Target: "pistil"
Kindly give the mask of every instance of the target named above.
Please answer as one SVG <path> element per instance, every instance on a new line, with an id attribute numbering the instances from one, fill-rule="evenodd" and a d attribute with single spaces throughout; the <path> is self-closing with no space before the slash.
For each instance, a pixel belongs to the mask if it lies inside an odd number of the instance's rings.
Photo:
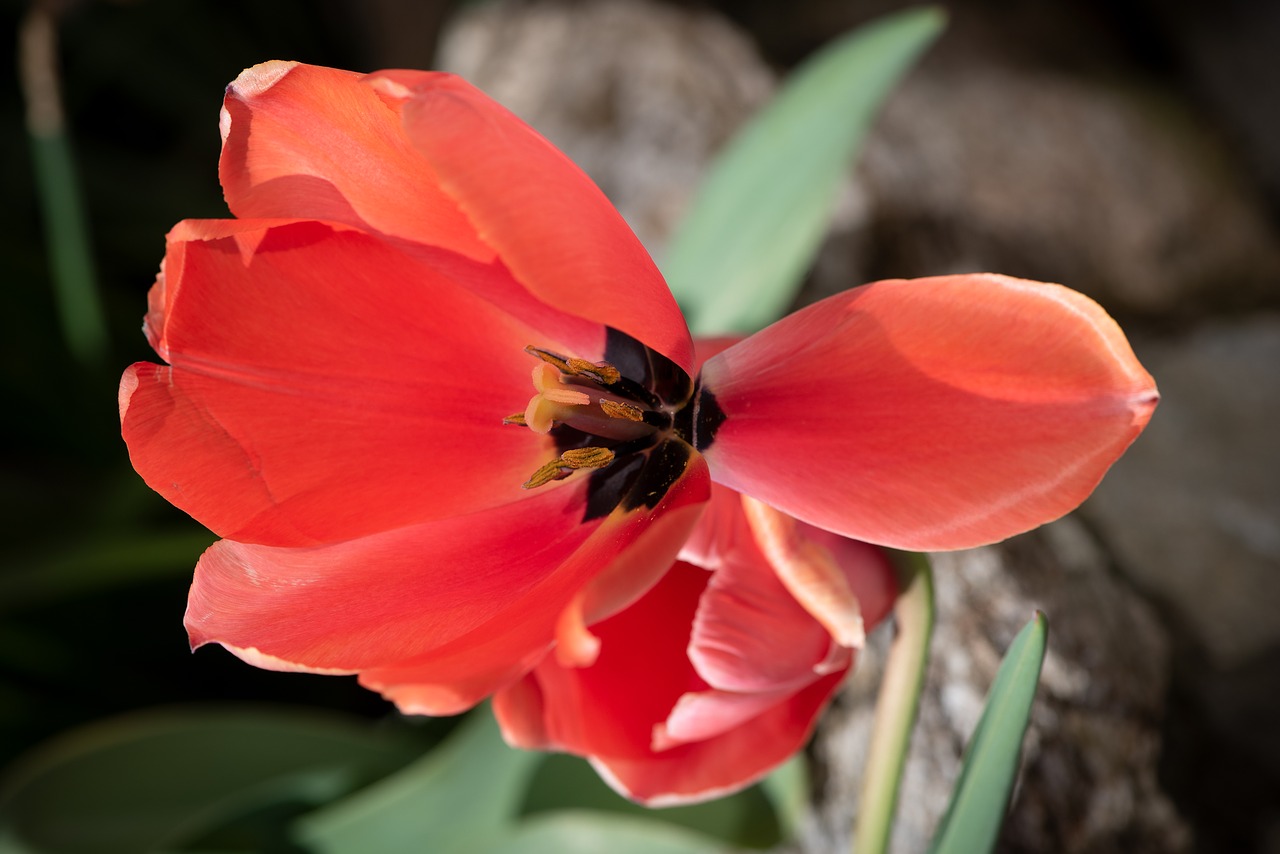
<path id="1" fill-rule="evenodd" d="M 534 393 L 524 411 L 507 416 L 503 423 L 524 426 L 553 440 L 556 456 L 538 468 L 522 486 L 532 490 L 586 470 L 584 520 L 598 519 L 619 509 L 654 508 L 680 478 L 698 452 L 708 446 L 724 417 L 711 394 L 697 387 L 687 372 L 668 358 L 615 328 L 605 327 L 604 360 L 594 362 L 531 346 L 524 349 L 539 361 L 532 373 Z"/>
<path id="2" fill-rule="evenodd" d="M 619 370 L 609 362 L 591 362 L 530 346 L 525 349 L 540 360 L 533 369 L 531 377 L 535 392 L 523 413 L 516 413 L 505 418 L 503 423 L 522 425 L 537 433 L 547 434 L 559 426 L 569 427 L 590 444 L 567 450 L 538 469 L 523 485 L 526 490 L 562 479 L 578 469 L 607 467 L 615 458 L 615 448 L 625 448 L 629 453 L 653 446 L 659 433 L 671 426 L 670 414 L 649 408 L 654 395 L 623 377 Z"/>

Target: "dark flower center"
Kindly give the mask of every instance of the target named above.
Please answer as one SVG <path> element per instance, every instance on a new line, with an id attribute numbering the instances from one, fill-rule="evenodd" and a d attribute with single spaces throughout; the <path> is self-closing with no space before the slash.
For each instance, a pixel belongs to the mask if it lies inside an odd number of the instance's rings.
<path id="1" fill-rule="evenodd" d="M 536 470 L 523 485 L 528 490 L 565 478 L 582 469 L 589 474 L 588 499 L 584 521 L 605 516 L 619 507 L 629 512 L 642 506 L 653 509 L 679 478 L 697 452 L 708 448 L 725 417 L 710 393 L 698 385 L 677 364 L 624 333 L 608 327 L 604 362 L 591 362 L 530 346 L 525 350 L 540 360 L 533 370 L 534 395 L 525 411 L 505 418 L 504 423 L 525 425 L 535 432 L 552 435 L 559 455 Z"/>

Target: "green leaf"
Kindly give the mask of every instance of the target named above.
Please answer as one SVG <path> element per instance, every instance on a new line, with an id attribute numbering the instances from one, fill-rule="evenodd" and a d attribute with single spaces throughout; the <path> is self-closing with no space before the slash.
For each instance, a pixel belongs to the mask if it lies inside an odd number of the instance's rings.
<path id="1" fill-rule="evenodd" d="M 1021 749 L 1046 649 L 1048 626 L 1043 613 L 1038 613 L 1018 634 L 1002 662 L 976 730 L 970 742 L 960 776 L 930 849 L 933 854 L 979 854 L 993 850 L 1008 806 L 1018 768 Z"/>
<path id="2" fill-rule="evenodd" d="M 72 731 L 37 749 L 8 772 L 0 799 L 0 840 L 21 850 L 80 852 L 136 852 L 178 847 L 238 817 L 275 805 L 311 805 L 328 801 L 403 764 L 408 741 L 372 731 L 366 723 L 302 710 L 239 709 L 233 710 L 170 709 L 135 714 Z"/>
<path id="3" fill-rule="evenodd" d="M 491 847 L 483 849 L 483 854 L 616 854 L 716 854 L 725 850 L 723 843 L 662 822 L 603 813 L 567 811 L 547 814 L 523 822 L 515 832 Z"/>
<path id="4" fill-rule="evenodd" d="M 491 714 L 485 708 L 470 715 L 446 741 L 422 759 L 391 776 L 343 800 L 298 819 L 294 837 L 309 850 L 323 854 L 397 854 L 408 851 L 428 851 L 439 854 L 480 852 L 505 836 L 517 814 L 530 775 L 541 755 L 512 749 L 503 742 Z"/>
<path id="5" fill-rule="evenodd" d="M 762 780 L 760 787 L 772 806 L 778 821 L 783 840 L 794 838 L 810 806 L 810 769 L 803 753 L 797 753 Z"/>
<path id="6" fill-rule="evenodd" d="M 713 166 L 668 251 L 663 270 L 696 335 L 755 331 L 781 316 L 791 302 L 820 245 L 840 181 L 886 94 L 944 27 L 944 14 L 937 8 L 921 8 L 884 17 L 836 41 L 805 62 L 789 78 L 774 100 L 735 137 Z"/>
<path id="7" fill-rule="evenodd" d="M 664 824 L 680 826 L 719 840 L 725 845 L 747 848 L 769 848 L 782 841 L 778 820 L 766 794 L 756 787 L 750 787 L 731 796 L 695 804 L 669 807 L 654 811 L 624 798 L 607 785 L 585 760 L 570 755 L 554 754 L 543 757 L 532 777 L 522 807 L 522 813 L 527 816 L 561 812 L 567 810 L 588 810 L 634 817 L 650 817 Z"/>

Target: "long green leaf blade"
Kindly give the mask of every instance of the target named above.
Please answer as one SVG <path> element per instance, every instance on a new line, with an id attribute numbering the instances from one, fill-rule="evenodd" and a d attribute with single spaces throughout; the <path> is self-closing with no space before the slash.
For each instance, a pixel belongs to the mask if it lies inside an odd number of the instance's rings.
<path id="1" fill-rule="evenodd" d="M 944 27 L 944 14 L 937 8 L 922 8 L 888 16 L 861 28 L 826 47 L 795 71 L 772 102 L 740 132 L 717 160 L 674 239 L 664 262 L 664 272 L 696 335 L 754 331 L 775 320 L 787 309 L 819 246 L 839 183 L 886 94 Z"/>
<path id="2" fill-rule="evenodd" d="M 1023 738 L 1028 722 L 1046 649 L 1048 625 L 1043 613 L 1038 613 L 1018 634 L 1002 662 L 978 725 L 969 745 L 966 757 L 949 805 L 936 833 L 930 849 L 931 854 L 981 854 L 994 848 L 1008 805 L 1018 769 Z"/>
<path id="3" fill-rule="evenodd" d="M 370 730 L 364 723 L 302 710 L 247 707 L 204 709 L 196 707 L 140 712 L 73 730 L 38 748 L 10 769 L 0 784 L 0 850 L 67 851 L 106 854 L 158 850 L 182 845 L 244 813 L 275 804 L 319 804 L 339 796 L 400 766 L 411 743 Z"/>
<path id="4" fill-rule="evenodd" d="M 430 851 L 434 854 L 460 854 L 483 851 L 505 838 L 512 828 L 531 773 L 540 759 L 539 754 L 512 749 L 501 739 L 492 715 L 484 709 L 472 713 L 445 743 L 414 764 L 349 797 L 299 819 L 294 829 L 298 841 L 316 854 L 397 854 L 408 851 Z"/>

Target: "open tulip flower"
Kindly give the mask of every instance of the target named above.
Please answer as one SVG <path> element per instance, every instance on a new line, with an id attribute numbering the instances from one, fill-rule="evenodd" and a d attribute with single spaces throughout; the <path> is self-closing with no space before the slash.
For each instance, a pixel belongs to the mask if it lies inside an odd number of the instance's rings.
<path id="1" fill-rule="evenodd" d="M 455 76 L 406 70 L 361 74 L 275 61 L 248 69 L 226 90 L 219 175 L 234 219 L 180 222 L 171 232 L 143 328 L 163 364 L 135 363 L 120 388 L 121 421 L 133 464 L 150 486 L 223 537 L 198 562 L 185 621 L 193 646 L 217 642 L 250 663 L 273 669 L 354 675 L 410 713 L 457 713 L 496 691 L 612 660 L 611 643 L 624 658 L 684 644 L 695 605 L 694 646 L 711 599 L 737 596 L 738 571 L 672 568 L 718 484 L 744 496 L 741 524 L 781 578 L 794 598 L 830 632 L 849 631 L 849 596 L 824 597 L 845 582 L 840 549 L 794 527 L 909 550 L 957 549 L 996 541 L 1059 517 L 1080 503 L 1149 420 L 1157 392 L 1115 323 L 1090 299 L 1062 287 L 985 274 L 876 282 L 816 303 L 710 357 L 698 370 L 688 329 L 657 268 L 607 199 L 563 154 L 496 103 Z M 788 694 L 785 707 L 746 704 L 765 728 L 778 716 L 807 716 L 839 669 Z M 750 656 L 801 655 L 760 636 Z M 686 617 L 647 623 L 657 600 Z M 670 744 L 687 741 L 679 714 L 665 723 Z M 677 710 L 700 700 L 702 688 L 682 686 Z M 698 664 L 707 692 L 727 688 Z M 794 675 L 792 660 L 757 664 Z M 764 619 L 760 632 L 794 622 Z"/>

